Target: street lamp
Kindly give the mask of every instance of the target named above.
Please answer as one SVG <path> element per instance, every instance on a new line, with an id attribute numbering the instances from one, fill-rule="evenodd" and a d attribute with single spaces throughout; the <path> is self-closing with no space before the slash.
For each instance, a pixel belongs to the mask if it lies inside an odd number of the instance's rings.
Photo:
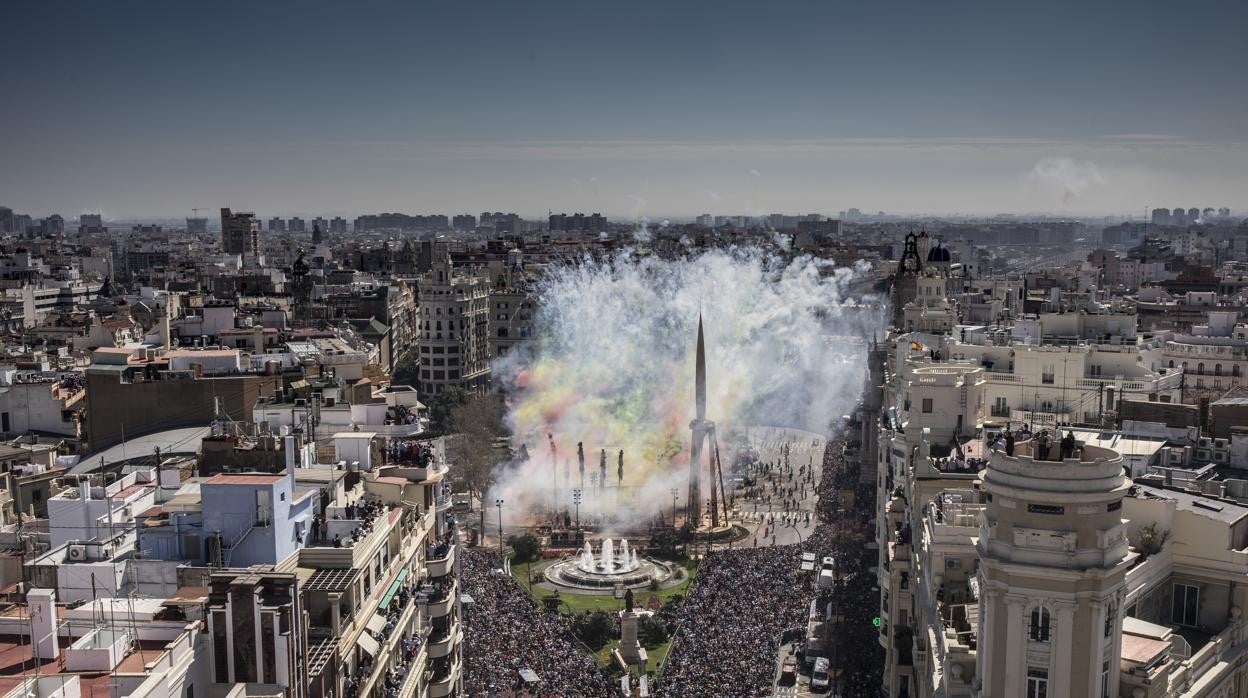
<path id="1" fill-rule="evenodd" d="M 496 506 L 498 509 L 498 526 L 499 538 L 500 560 L 503 555 L 503 526 L 501 510 L 504 500 L 502 499 L 496 499 Z"/>
<path id="2" fill-rule="evenodd" d="M 581 501 L 583 493 L 583 490 L 579 488 L 574 488 L 572 491 L 573 500 L 575 504 L 576 518 L 576 529 L 579 534 L 580 530 L 579 515 L 579 505 Z"/>
<path id="3" fill-rule="evenodd" d="M 673 511 L 672 527 L 676 529 L 676 515 L 677 497 L 679 492 L 678 488 L 673 487 L 670 490 L 673 500 L 672 512 Z"/>

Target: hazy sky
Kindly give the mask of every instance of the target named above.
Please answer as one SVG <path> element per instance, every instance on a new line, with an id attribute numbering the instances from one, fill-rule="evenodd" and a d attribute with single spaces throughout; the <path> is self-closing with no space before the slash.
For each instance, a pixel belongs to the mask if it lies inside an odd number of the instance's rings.
<path id="1" fill-rule="evenodd" d="M 0 112 L 0 204 L 37 215 L 100 210 L 115 216 L 176 215 L 223 206 L 273 213 L 443 212 L 586 210 L 621 216 L 784 211 L 1027 212 L 1140 214 L 1146 206 L 1248 206 L 1248 2 L 1057 1 L 1037 2 L 622 2 L 169 2 L 8 2 L 0 57 L 6 105 Z"/>

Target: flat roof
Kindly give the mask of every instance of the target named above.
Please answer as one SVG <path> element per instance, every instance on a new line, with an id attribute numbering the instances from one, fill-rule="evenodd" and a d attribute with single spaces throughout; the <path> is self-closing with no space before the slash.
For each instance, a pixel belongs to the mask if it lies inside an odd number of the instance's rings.
<path id="1" fill-rule="evenodd" d="M 156 448 L 160 448 L 162 456 L 181 454 L 188 455 L 197 453 L 203 438 L 211 433 L 211 426 L 203 426 L 167 430 L 127 439 L 124 443 L 118 444 L 84 457 L 69 470 L 72 475 L 86 473 L 133 458 L 150 457 L 154 454 Z"/>
<path id="2" fill-rule="evenodd" d="M 275 475 L 256 473 L 254 474 L 218 474 L 204 481 L 204 484 L 223 485 L 240 485 L 273 484 L 285 478 L 281 475 Z"/>
<path id="3" fill-rule="evenodd" d="M 1160 437 L 1149 437 L 1125 435 L 1117 431 L 1108 431 L 1074 428 L 1063 428 L 1062 431 L 1072 431 L 1076 437 L 1087 445 L 1110 449 L 1125 457 L 1150 457 L 1166 445 L 1167 440 Z"/>
<path id="4" fill-rule="evenodd" d="M 1122 639 L 1121 659 L 1127 661 L 1143 665 L 1150 664 L 1162 654 L 1170 651 L 1171 641 L 1157 639 L 1123 632 Z"/>
<path id="5" fill-rule="evenodd" d="M 1134 485 L 1141 491 L 1154 497 L 1176 501 L 1176 509 L 1182 510 L 1227 523 L 1234 523 L 1248 515 L 1248 507 L 1232 502 L 1197 493 L 1156 488 L 1137 483 Z"/>

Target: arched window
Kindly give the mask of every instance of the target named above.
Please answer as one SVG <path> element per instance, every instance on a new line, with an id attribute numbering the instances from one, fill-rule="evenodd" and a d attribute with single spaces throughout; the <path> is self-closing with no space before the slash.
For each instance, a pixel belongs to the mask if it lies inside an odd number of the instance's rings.
<path id="1" fill-rule="evenodd" d="M 1205 366 L 1203 362 L 1199 362 L 1201 363 L 1198 363 L 1197 372 L 1198 375 L 1204 375 L 1205 370 Z"/>
<path id="2" fill-rule="evenodd" d="M 1234 365 L 1232 368 L 1232 377 L 1239 377 L 1241 374 L 1239 365 Z"/>
<path id="3" fill-rule="evenodd" d="M 1172 369 L 1175 367 L 1175 363 L 1174 360 L 1170 360 L 1167 367 Z"/>
<path id="4" fill-rule="evenodd" d="M 1215 364 L 1214 371 L 1214 376 L 1222 376 L 1222 367 L 1220 363 Z"/>
<path id="5" fill-rule="evenodd" d="M 1038 606 L 1031 609 L 1028 633 L 1029 639 L 1036 642 L 1048 642 L 1051 634 L 1051 624 L 1050 611 L 1042 606 Z"/>
<path id="6" fill-rule="evenodd" d="M 1115 627 L 1117 610 L 1115 604 L 1112 602 L 1106 605 L 1106 611 L 1104 625 L 1104 637 L 1108 638 L 1111 637 Z"/>
<path id="7" fill-rule="evenodd" d="M 499 327 L 497 333 L 499 338 L 507 338 L 508 334 L 508 330 L 504 327 Z"/>
<path id="8" fill-rule="evenodd" d="M 1183 362 L 1182 364 L 1182 368 L 1184 372 L 1187 372 L 1188 368 L 1188 366 L 1187 362 Z"/>

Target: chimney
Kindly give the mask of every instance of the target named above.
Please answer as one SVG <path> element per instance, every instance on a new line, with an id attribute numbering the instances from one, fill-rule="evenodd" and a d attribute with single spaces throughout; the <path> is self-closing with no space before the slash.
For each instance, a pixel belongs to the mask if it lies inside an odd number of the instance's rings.
<path id="1" fill-rule="evenodd" d="M 298 462 L 298 447 L 296 438 L 292 435 L 286 435 L 283 441 L 283 452 L 287 474 L 293 487 L 295 478 L 294 477 L 295 470 Z"/>
<path id="2" fill-rule="evenodd" d="M 55 601 L 55 590 L 35 588 L 28 591 L 27 602 L 31 625 L 32 641 L 32 654 L 34 658 L 46 660 L 55 659 L 59 654 L 59 638 L 58 634 Z"/>

